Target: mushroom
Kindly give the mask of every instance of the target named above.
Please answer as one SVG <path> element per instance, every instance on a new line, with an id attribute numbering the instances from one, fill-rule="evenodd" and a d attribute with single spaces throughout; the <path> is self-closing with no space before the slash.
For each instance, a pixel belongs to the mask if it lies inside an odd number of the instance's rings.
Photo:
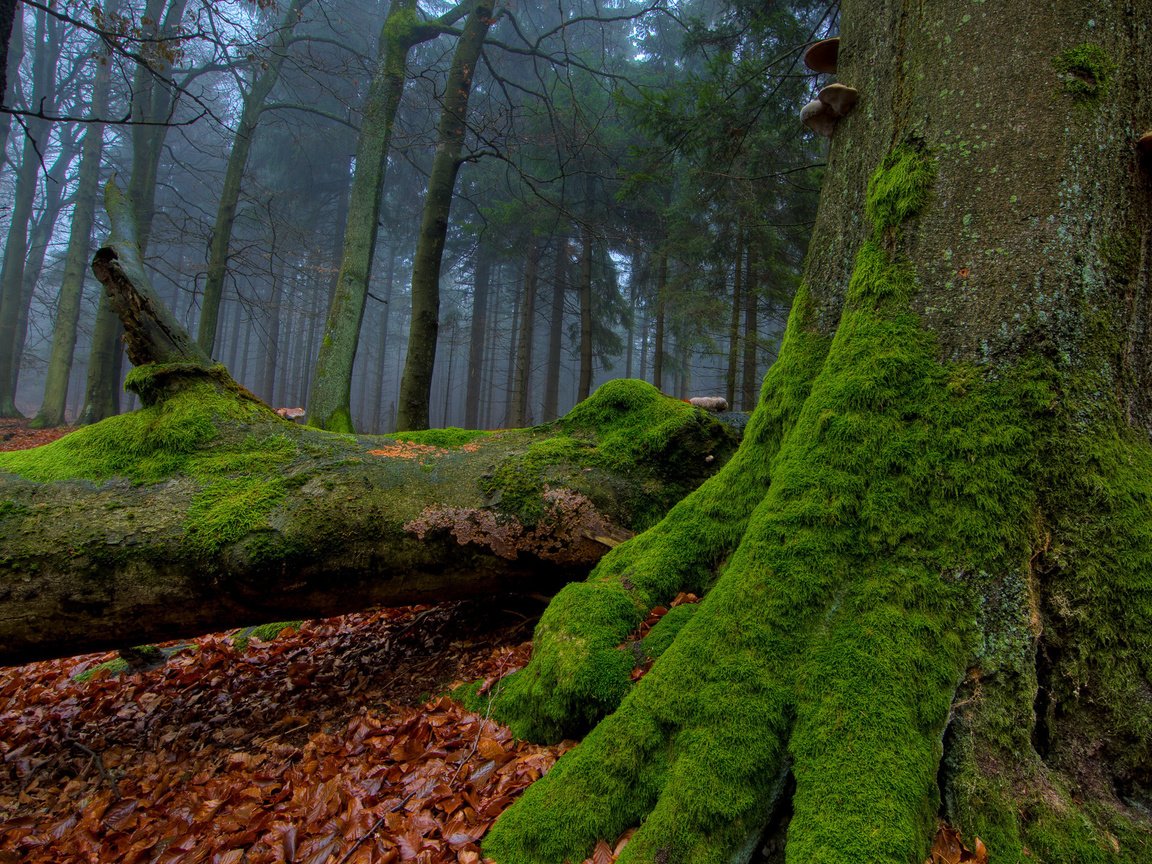
<path id="1" fill-rule="evenodd" d="M 1143 133 L 1136 141 L 1136 149 L 1139 157 L 1150 170 L 1152 170 L 1152 130 Z"/>
<path id="2" fill-rule="evenodd" d="M 842 84 L 831 84 L 821 90 L 817 99 L 805 105 L 800 114 L 801 121 L 812 130 L 825 137 L 831 137 L 839 119 L 851 112 L 859 98 L 859 91 Z"/>
<path id="3" fill-rule="evenodd" d="M 822 135 L 826 138 L 832 138 L 832 132 L 836 127 L 836 117 L 820 99 L 814 99 L 800 110 L 800 122 L 806 126 L 818 135 Z"/>
<path id="4" fill-rule="evenodd" d="M 837 69 L 839 38 L 833 37 L 812 44 L 805 52 L 803 56 L 803 61 L 808 68 L 819 73 L 834 73 Z"/>
<path id="5" fill-rule="evenodd" d="M 847 116 L 855 106 L 859 98 L 859 93 L 855 89 L 839 83 L 835 83 L 827 86 L 818 93 L 818 100 L 826 106 L 836 118 Z"/>

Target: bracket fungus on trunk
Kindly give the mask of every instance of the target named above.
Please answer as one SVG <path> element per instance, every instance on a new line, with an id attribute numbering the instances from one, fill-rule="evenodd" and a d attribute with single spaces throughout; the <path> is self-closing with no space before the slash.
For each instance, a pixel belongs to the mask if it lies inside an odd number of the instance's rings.
<path id="1" fill-rule="evenodd" d="M 803 56 L 803 60 L 806 66 L 813 71 L 820 73 L 836 73 L 838 62 L 839 37 L 832 37 L 815 43 L 808 47 Z"/>
<path id="2" fill-rule="evenodd" d="M 803 123 L 818 134 L 828 137 L 832 135 L 839 120 L 851 113 L 859 98 L 858 91 L 843 84 L 835 83 L 827 86 L 820 91 L 816 100 L 811 101 L 802 109 L 800 118 Z"/>
<path id="3" fill-rule="evenodd" d="M 1143 133 L 1136 141 L 1136 147 L 1138 158 L 1146 170 L 1152 173 L 1152 129 Z"/>

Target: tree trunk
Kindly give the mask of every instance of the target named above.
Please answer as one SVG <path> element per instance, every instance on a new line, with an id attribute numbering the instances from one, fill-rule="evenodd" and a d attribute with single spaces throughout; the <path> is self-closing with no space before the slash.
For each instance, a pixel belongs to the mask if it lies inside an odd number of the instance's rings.
<path id="1" fill-rule="evenodd" d="M 136 222 L 134 232 L 141 257 L 146 253 L 154 214 L 157 176 L 168 124 L 176 108 L 177 92 L 157 77 L 155 72 L 168 72 L 170 66 L 157 57 L 152 66 L 137 64 L 133 77 L 131 116 L 140 122 L 131 127 L 132 153 L 131 171 L 127 192 Z M 102 295 L 97 311 L 90 352 L 85 400 L 79 421 L 87 425 L 118 413 L 121 372 L 123 359 L 120 341 L 121 329 L 114 310 L 109 306 L 106 295 Z M 147 35 L 157 37 L 175 34 L 188 0 L 148 0 L 141 20 L 147 23 Z"/>
<path id="2" fill-rule="evenodd" d="M 373 261 L 386 168 L 394 122 L 406 80 L 408 56 L 413 46 L 435 38 L 441 31 L 440 27 L 418 21 L 415 0 L 396 0 L 391 6 L 381 32 L 378 64 L 365 103 L 346 218 L 341 262 L 316 363 L 308 403 L 308 416 L 311 426 L 351 433 L 350 395 L 351 381 Z M 460 4 L 438 20 L 445 27 L 463 15 L 465 4 Z"/>
<path id="3" fill-rule="evenodd" d="M 3 263 L 0 267 L 0 417 L 23 417 L 16 408 L 14 386 L 20 359 L 16 353 L 17 337 L 23 293 L 25 264 L 28 254 L 28 234 L 41 166 L 40 150 L 46 146 L 50 123 L 36 118 L 29 118 L 22 148 L 21 162 L 15 186 Z M 35 52 L 33 58 L 33 103 L 54 115 L 56 106 L 55 84 L 56 70 L 61 48 L 59 29 L 44 11 L 39 10 L 36 17 Z"/>
<path id="4" fill-rule="evenodd" d="M 735 259 L 733 270 L 733 290 L 728 333 L 728 353 L 725 383 L 727 403 L 731 406 L 735 406 L 735 402 L 739 349 L 739 326 L 743 295 L 744 254 L 745 256 L 743 217 L 737 221 Z"/>
<path id="5" fill-rule="evenodd" d="M 535 334 L 535 307 L 541 247 L 540 239 L 533 237 L 530 243 L 525 264 L 523 296 L 521 307 L 512 398 L 512 412 L 507 425 L 515 428 L 528 424 L 530 415 L 530 389 L 533 341 Z"/>
<path id="6" fill-rule="evenodd" d="M 764 830 L 787 862 L 923 862 L 942 817 L 975 849 L 979 837 L 991 861 L 1147 861 L 1152 842 L 1148 777 L 1152 771 L 1152 455 L 1152 166 L 1133 147 L 1152 116 L 1152 30 L 1134 25 L 1130 4 L 843 0 L 838 80 L 860 91 L 860 105 L 836 126 L 811 251 L 779 355 L 737 456 L 655 528 L 610 553 L 587 583 L 569 585 L 553 601 L 537 628 L 531 665 L 502 681 L 491 709 L 520 735 L 553 739 L 588 734 L 496 822 L 483 850 L 499 864 L 580 860 L 636 825 L 619 862 L 745 861 L 760 849 Z M 660 637 L 636 645 L 631 634 L 653 607 L 711 586 L 697 610 L 677 614 Z M 660 652 L 648 674 L 632 684 L 633 666 Z"/>
<path id="7" fill-rule="evenodd" d="M 435 365 L 439 308 L 439 281 L 450 210 L 465 137 L 468 105 L 474 73 L 487 32 L 492 23 L 493 6 L 491 0 L 478 0 L 472 3 L 454 54 L 446 83 L 436 146 L 413 263 L 411 299 L 412 306 L 407 357 L 400 383 L 398 430 L 428 429 L 432 377 Z"/>
<path id="8" fill-rule="evenodd" d="M 653 351 L 653 385 L 659 389 L 664 389 L 663 376 L 665 348 L 667 293 L 668 256 L 666 251 L 661 250 L 659 255 L 657 274 L 655 313 L 655 329 Z"/>
<path id="9" fill-rule="evenodd" d="M 577 400 L 581 401 L 590 395 L 593 369 L 592 326 L 592 289 L 593 239 L 590 221 L 586 220 L 582 228 L 579 293 L 580 331 L 580 362 L 577 395 Z"/>
<path id="10" fill-rule="evenodd" d="M 585 572 L 608 549 L 655 520 L 734 452 L 735 435 L 700 411 L 671 401 L 639 382 L 614 382 L 548 430 L 352 438 L 285 422 L 216 366 L 155 298 L 136 252 L 129 204 L 110 183 L 106 206 L 113 219 L 113 243 L 99 250 L 92 266 L 125 324 L 128 357 L 137 365 L 127 380 L 145 408 L 93 425 L 41 448 L 0 455 L 0 664 L 176 637 L 257 620 L 338 613 L 376 603 L 396 604 L 511 591 L 548 591 Z"/>
<path id="11" fill-rule="evenodd" d="M 756 248 L 749 248 L 747 256 L 747 266 L 744 295 L 744 339 L 741 378 L 741 410 L 750 411 L 756 406 L 757 373 L 757 359 L 759 343 L 758 324 L 758 306 L 760 294 L 760 270 Z"/>
<path id="12" fill-rule="evenodd" d="M 22 11 L 17 0 L 0 0 L 0 77 L 0 99 L 5 107 L 13 108 L 17 107 L 19 92 L 18 92 L 19 70 L 24 54 L 24 36 Z M 11 127 L 12 115 L 0 112 L 0 170 L 7 161 L 7 143 Z"/>
<path id="13" fill-rule="evenodd" d="M 483 379 L 483 365 L 488 327 L 488 305 L 490 289 L 492 264 L 491 253 L 481 240 L 476 253 L 473 300 L 470 328 L 464 427 L 470 429 L 481 428 L 478 421 Z"/>
<path id="14" fill-rule="evenodd" d="M 75 139 L 66 138 L 61 143 L 61 148 L 56 160 L 46 174 L 39 215 L 34 221 L 28 235 L 27 257 L 21 277 L 22 283 L 15 331 L 11 348 L 13 361 L 11 369 L 10 387 L 13 394 L 17 394 L 20 369 L 22 364 L 27 338 L 32 302 L 42 274 L 45 260 L 64 203 L 63 196 L 67 187 L 67 177 L 77 152 Z"/>
<path id="15" fill-rule="evenodd" d="M 287 54 L 293 31 L 300 18 L 301 9 L 310 0 L 290 0 L 275 35 L 273 45 L 247 93 L 242 93 L 242 111 L 227 162 L 224 180 L 210 241 L 204 292 L 198 331 L 198 341 L 210 357 L 214 353 L 218 315 L 227 269 L 229 248 L 244 175 L 253 140 L 267 99 L 278 79 Z"/>
<path id="16" fill-rule="evenodd" d="M 568 237 L 556 237 L 556 258 L 552 273 L 552 313 L 548 320 L 548 365 L 545 369 L 544 400 L 543 412 L 545 420 L 555 420 L 560 411 L 560 352 L 564 345 L 564 295 L 568 288 Z"/>
<path id="17" fill-rule="evenodd" d="M 73 215 L 53 330 L 53 340 L 47 371 L 44 395 L 40 410 L 30 425 L 37 428 L 58 426 L 64 423 L 69 379 L 72 367 L 88 256 L 90 249 L 103 149 L 104 125 L 98 122 L 88 124 L 82 148 Z M 109 75 L 108 51 L 97 54 L 90 106 L 91 118 L 102 118 L 108 109 Z M 119 10 L 119 0 L 113 0 L 105 5 L 105 15 L 115 17 Z"/>

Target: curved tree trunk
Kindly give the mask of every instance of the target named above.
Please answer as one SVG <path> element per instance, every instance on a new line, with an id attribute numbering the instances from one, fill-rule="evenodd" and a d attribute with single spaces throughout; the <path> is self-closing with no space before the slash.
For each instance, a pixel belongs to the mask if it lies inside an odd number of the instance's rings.
<path id="1" fill-rule="evenodd" d="M 494 708 L 521 736 L 588 735 L 496 822 L 483 851 L 501 864 L 576 861 L 637 825 L 620 862 L 747 861 L 771 823 L 788 862 L 923 862 L 941 816 L 958 828 L 971 848 L 979 836 L 993 861 L 1147 861 L 1152 847 L 1148 779 L 1152 774 L 1152 375 L 1151 371 L 1152 165 L 1139 163 L 1134 139 L 1152 123 L 1152 30 L 1132 25 L 1135 6 L 1077 1 L 983 3 L 843 0 L 839 81 L 860 90 L 860 104 L 835 130 L 813 245 L 780 353 L 736 457 L 654 529 L 612 551 L 587 583 L 568 586 L 553 601 L 537 629 L 532 664 L 501 683 Z M 697 611 L 676 616 L 663 639 L 634 648 L 630 634 L 654 605 L 712 586 Z M 670 641 L 649 673 L 633 686 L 632 666 Z"/>
<path id="2" fill-rule="evenodd" d="M 478 0 L 472 3 L 454 54 L 447 80 L 436 146 L 413 264 L 412 281 L 412 314 L 407 354 L 400 384 L 397 425 L 400 430 L 427 429 L 439 322 L 439 282 L 450 209 L 466 131 L 466 118 L 473 77 L 487 31 L 493 22 L 492 0 Z"/>
<path id="3" fill-rule="evenodd" d="M 172 64 L 158 57 L 152 60 L 152 65 L 137 64 L 132 78 L 132 118 L 143 121 L 131 127 L 132 165 L 127 191 L 136 223 L 133 231 L 141 255 L 147 253 L 155 207 L 156 183 L 169 121 L 175 111 L 179 93 L 156 74 L 169 72 Z M 107 296 L 102 294 L 96 314 L 89 359 L 84 403 L 78 422 L 84 424 L 93 423 L 118 413 L 120 405 L 119 396 L 123 355 L 119 339 L 122 332 L 114 310 L 108 304 Z M 158 37 L 176 33 L 188 0 L 147 0 L 143 16 L 149 35 Z"/>

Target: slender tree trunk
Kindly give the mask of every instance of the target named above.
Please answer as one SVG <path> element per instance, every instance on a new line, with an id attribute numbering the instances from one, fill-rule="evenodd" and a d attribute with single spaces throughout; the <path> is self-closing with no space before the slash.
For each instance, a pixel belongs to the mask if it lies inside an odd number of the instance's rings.
<path id="1" fill-rule="evenodd" d="M 493 21 L 492 0 L 480 0 L 472 3 L 449 70 L 437 139 L 436 151 L 430 174 L 412 272 L 412 315 L 406 361 L 400 385 L 398 429 L 428 429 L 430 389 L 435 362 L 439 308 L 439 284 L 443 252 L 453 194 L 466 132 L 466 117 L 474 72 L 486 34 Z"/>
<path id="2" fill-rule="evenodd" d="M 734 407 L 736 403 L 736 389 L 738 374 L 740 319 L 743 298 L 744 248 L 744 233 L 743 216 L 738 220 L 736 232 L 736 247 L 733 271 L 733 289 L 728 336 L 728 353 L 726 375 L 726 398 L 729 405 Z"/>
<path id="3" fill-rule="evenodd" d="M 282 307 L 284 303 L 285 268 L 282 259 L 275 266 L 272 272 L 271 294 L 268 306 L 267 343 L 262 365 L 260 394 L 270 405 L 277 405 L 276 396 L 277 371 L 282 360 L 280 348 Z"/>
<path id="4" fill-rule="evenodd" d="M 91 123 L 87 125 L 82 147 L 73 214 L 53 333 L 52 347 L 47 370 L 44 396 L 40 410 L 31 424 L 36 429 L 64 424 L 69 381 L 74 357 L 78 324 L 89 255 L 103 152 L 104 126 L 100 123 Z M 104 117 L 108 109 L 109 79 L 110 67 L 106 50 L 97 56 L 89 114 L 94 118 Z M 112 0 L 105 5 L 105 15 L 114 16 L 119 13 L 119 0 Z"/>
<path id="5" fill-rule="evenodd" d="M 550 316 L 547 365 L 545 371 L 546 381 L 541 420 L 546 421 L 554 419 L 558 416 L 559 390 L 561 367 L 561 355 L 563 344 L 563 324 L 566 292 L 567 288 L 568 242 L 567 237 L 558 237 L 553 274 L 551 311 Z"/>
<path id="6" fill-rule="evenodd" d="M 267 60 L 260 66 L 248 92 L 242 95 L 242 111 L 229 155 L 208 252 L 207 271 L 197 340 L 210 355 L 214 353 L 217 320 L 227 269 L 229 248 L 244 175 L 253 140 L 268 96 L 277 82 L 288 52 L 294 28 L 300 20 L 302 9 L 310 0 L 290 0 L 275 35 Z"/>
<path id="7" fill-rule="evenodd" d="M 530 243 L 525 261 L 523 290 L 515 365 L 515 373 L 512 391 L 512 412 L 507 425 L 517 428 L 528 424 L 530 412 L 530 390 L 533 344 L 535 333 L 535 306 L 538 289 L 538 275 L 542 244 L 539 239 L 533 238 Z"/>
<path id="8" fill-rule="evenodd" d="M 313 426 L 351 433 L 350 386 L 375 250 L 382 194 L 394 121 L 406 79 L 408 56 L 413 46 L 435 38 L 442 32 L 439 26 L 419 22 L 415 0 L 394 0 L 381 32 L 378 65 L 365 102 L 344 235 L 341 262 L 314 371 L 308 405 L 308 421 Z M 466 4 L 461 4 L 438 20 L 441 25 L 451 24 L 464 14 Z"/>
<path id="9" fill-rule="evenodd" d="M 16 180 L 3 264 L 0 268 L 0 417 L 19 417 L 24 416 L 16 409 L 14 385 L 20 359 L 16 352 L 24 286 L 24 272 L 28 255 L 28 235 L 40 172 L 41 159 L 39 150 L 46 143 L 50 124 L 30 117 L 22 148 L 21 164 Z M 56 70 L 61 50 L 59 26 L 41 9 L 36 18 L 35 52 L 33 56 L 33 100 L 37 106 L 43 105 L 47 113 L 54 114 L 56 106 L 55 84 Z"/>
<path id="10" fill-rule="evenodd" d="M 581 234 L 582 240 L 581 251 L 579 293 L 580 329 L 580 359 L 579 378 L 576 399 L 581 402 L 590 395 L 593 373 L 592 315 L 593 238 L 589 215 L 582 228 Z"/>
<path id="11" fill-rule="evenodd" d="M 749 248 L 747 258 L 747 271 L 744 301 L 744 343 L 743 348 L 741 401 L 743 410 L 750 411 L 755 407 L 759 380 L 757 376 L 757 358 L 759 345 L 758 324 L 758 307 L 760 291 L 759 277 L 760 269 L 755 250 Z"/>
<path id="12" fill-rule="evenodd" d="M 0 52 L 4 52 L 0 59 L 0 97 L 5 107 L 13 108 L 17 106 L 19 93 L 19 68 L 24 58 L 24 34 L 22 10 L 17 0 L 0 0 Z M 12 122 L 12 115 L 0 112 L 0 174 L 7 163 L 7 144 Z"/>
<path id="13" fill-rule="evenodd" d="M 638 378 L 641 380 L 647 380 L 648 368 L 649 344 L 651 323 L 646 312 L 641 317 L 641 353 Z"/>
<path id="14" fill-rule="evenodd" d="M 663 389 L 667 295 L 668 261 L 667 252 L 662 250 L 659 254 L 657 273 L 654 344 L 653 349 L 653 384 L 659 389 Z"/>
<path id="15" fill-rule="evenodd" d="M 464 427 L 470 429 L 480 428 L 479 419 L 483 379 L 483 368 L 489 324 L 488 308 L 491 286 L 492 264 L 491 253 L 481 238 L 476 254 L 472 311 L 470 330 Z"/>

